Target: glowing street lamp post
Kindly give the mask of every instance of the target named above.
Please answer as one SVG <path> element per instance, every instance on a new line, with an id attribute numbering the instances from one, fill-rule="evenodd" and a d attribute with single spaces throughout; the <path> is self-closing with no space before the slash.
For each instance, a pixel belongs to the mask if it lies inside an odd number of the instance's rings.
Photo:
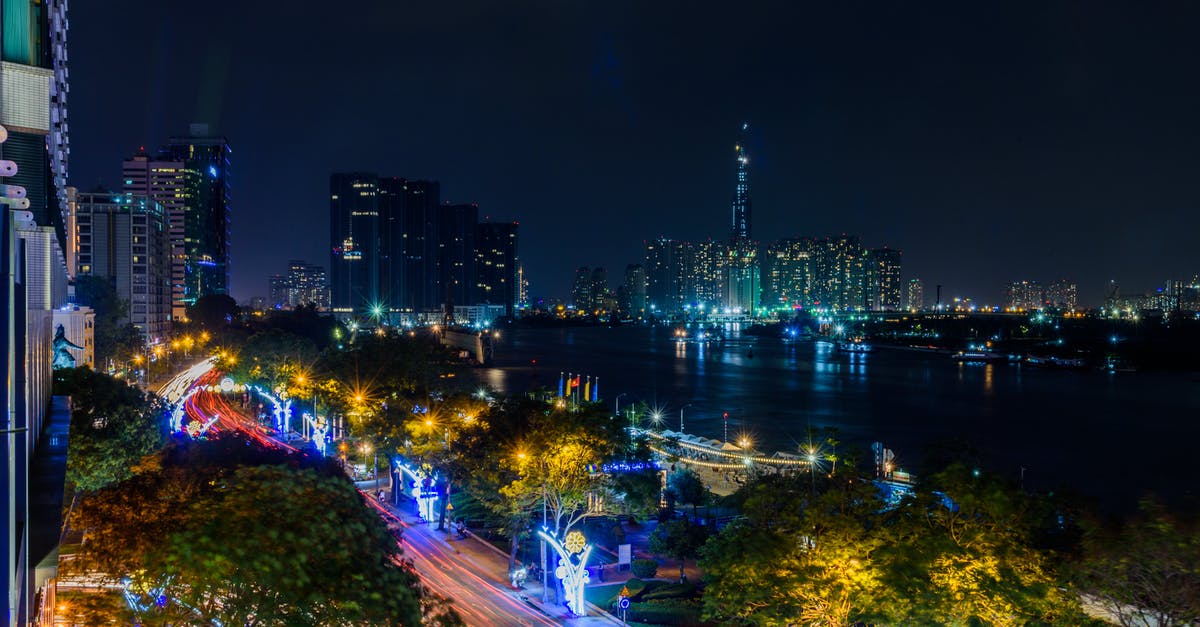
<path id="1" fill-rule="evenodd" d="M 684 409 L 692 406 L 692 404 L 688 404 L 680 408 L 680 433 L 684 433 Z"/>

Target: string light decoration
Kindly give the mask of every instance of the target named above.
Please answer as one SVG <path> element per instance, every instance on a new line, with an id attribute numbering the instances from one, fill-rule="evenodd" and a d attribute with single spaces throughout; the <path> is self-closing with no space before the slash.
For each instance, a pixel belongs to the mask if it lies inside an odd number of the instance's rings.
<path id="1" fill-rule="evenodd" d="M 586 567 L 587 561 L 593 547 L 579 530 L 569 532 L 562 542 L 548 533 L 545 527 L 538 531 L 538 536 L 547 542 L 559 556 L 559 564 L 554 573 L 562 581 L 567 600 L 568 606 L 576 616 L 585 616 L 584 587 L 591 579 Z"/>

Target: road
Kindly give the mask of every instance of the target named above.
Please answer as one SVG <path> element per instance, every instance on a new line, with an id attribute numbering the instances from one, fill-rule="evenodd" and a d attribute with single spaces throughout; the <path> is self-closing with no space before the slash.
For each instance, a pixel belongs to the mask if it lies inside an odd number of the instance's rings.
<path id="1" fill-rule="evenodd" d="M 401 530 L 398 542 L 402 549 L 404 558 L 411 561 L 423 584 L 438 595 L 451 600 L 455 609 L 468 625 L 493 626 L 501 625 L 508 626 L 561 625 L 562 621 L 549 617 L 522 601 L 509 589 L 503 572 L 496 572 L 495 566 L 485 567 L 469 552 L 459 552 L 431 528 L 421 524 L 410 525 L 395 511 L 364 493 L 363 498 L 390 526 Z M 189 420 L 207 421 L 214 416 L 219 416 L 211 431 L 238 431 L 267 446 L 295 451 L 299 450 L 276 436 L 240 408 L 236 402 L 231 403 L 226 397 L 202 389 L 188 399 L 186 409 Z M 205 388 L 219 381 L 220 373 L 209 370 L 193 378 L 193 384 Z"/>

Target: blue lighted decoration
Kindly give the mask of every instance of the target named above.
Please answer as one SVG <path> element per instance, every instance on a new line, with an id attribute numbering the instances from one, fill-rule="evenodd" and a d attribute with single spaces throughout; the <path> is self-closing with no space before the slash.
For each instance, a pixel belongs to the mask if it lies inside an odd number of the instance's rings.
<path id="1" fill-rule="evenodd" d="M 433 520 L 435 514 L 434 505 L 439 498 L 437 488 L 438 474 L 425 467 L 414 469 L 401 462 L 396 461 L 396 469 L 406 477 L 410 493 L 416 502 L 418 509 L 418 514 L 422 520 L 428 522 Z"/>
<path id="2" fill-rule="evenodd" d="M 544 527 L 536 533 L 552 547 L 559 556 L 559 564 L 554 573 L 561 580 L 566 594 L 568 606 L 576 616 L 586 616 L 586 608 L 583 595 L 584 587 L 591 579 L 585 565 L 593 547 L 580 531 L 570 531 L 562 542 L 549 534 Z"/>
<path id="3" fill-rule="evenodd" d="M 218 177 L 218 172 L 216 167 L 212 165 L 210 165 L 209 170 L 209 174 L 214 178 Z"/>
<path id="4" fill-rule="evenodd" d="M 302 414 L 302 419 L 309 424 L 312 430 L 312 440 L 317 450 L 322 456 L 326 455 L 327 444 L 329 440 L 328 435 L 330 424 L 326 418 L 315 418 L 310 414 L 306 412 Z"/>

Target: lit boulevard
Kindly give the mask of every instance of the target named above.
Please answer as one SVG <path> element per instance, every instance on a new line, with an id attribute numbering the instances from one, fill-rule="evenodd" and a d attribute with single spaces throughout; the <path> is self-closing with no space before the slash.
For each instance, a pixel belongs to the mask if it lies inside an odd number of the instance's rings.
<path id="1" fill-rule="evenodd" d="M 509 587 L 507 580 L 455 549 L 445 536 L 426 524 L 410 524 L 390 506 L 381 503 L 368 493 L 362 492 L 364 501 L 393 528 L 402 529 L 402 538 L 398 540 L 404 551 L 404 558 L 410 560 L 423 583 L 442 597 L 453 601 L 453 607 L 469 625 L 489 626 L 494 625 L 559 625 L 519 599 Z M 199 390 L 188 398 L 185 405 L 188 418 L 193 421 L 207 421 L 213 416 L 220 416 L 212 431 L 239 432 L 264 446 L 298 452 L 297 448 L 279 438 L 221 395 L 208 391 L 208 386 L 216 384 L 221 377 L 219 372 L 203 369 L 202 374 L 190 372 L 179 375 L 178 380 L 188 380 Z"/>

